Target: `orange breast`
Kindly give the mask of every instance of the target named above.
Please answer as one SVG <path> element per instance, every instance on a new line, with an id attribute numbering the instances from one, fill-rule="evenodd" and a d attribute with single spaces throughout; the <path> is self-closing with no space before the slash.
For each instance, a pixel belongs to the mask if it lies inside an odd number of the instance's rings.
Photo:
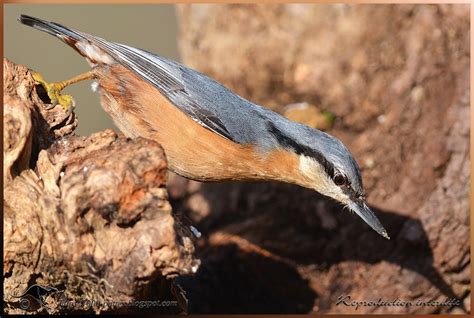
<path id="1" fill-rule="evenodd" d="M 201 126 L 176 107 L 155 88 L 122 66 L 117 66 L 99 68 L 97 72 L 103 107 L 112 117 L 114 121 L 124 134 L 130 137 L 140 136 L 158 141 L 163 147 L 166 153 L 170 169 L 181 175 L 193 179 L 203 181 L 243 180 L 275 180 L 298 183 L 298 156 L 285 150 L 277 150 L 266 153 L 259 152 L 252 145 L 240 145 L 226 139 Z"/>

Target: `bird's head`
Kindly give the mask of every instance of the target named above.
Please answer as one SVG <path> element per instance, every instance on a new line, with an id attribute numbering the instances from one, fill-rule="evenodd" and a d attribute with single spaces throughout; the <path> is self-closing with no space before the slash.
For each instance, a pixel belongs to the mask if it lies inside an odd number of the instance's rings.
<path id="1" fill-rule="evenodd" d="M 302 125 L 298 125 L 298 129 L 287 129 L 285 133 L 275 127 L 270 127 L 274 136 L 276 136 L 279 144 L 293 152 L 298 156 L 298 173 L 299 177 L 296 183 L 315 190 L 320 193 L 335 200 L 354 212 L 360 217 L 373 229 L 378 233 L 388 239 L 388 234 L 376 216 L 367 205 L 359 166 L 348 149 L 344 145 L 340 140 L 326 133 Z"/>

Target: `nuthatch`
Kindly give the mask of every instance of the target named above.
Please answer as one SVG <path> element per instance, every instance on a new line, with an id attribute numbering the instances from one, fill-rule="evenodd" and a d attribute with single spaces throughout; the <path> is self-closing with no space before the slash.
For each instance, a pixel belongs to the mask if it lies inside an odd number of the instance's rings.
<path id="1" fill-rule="evenodd" d="M 296 184 L 316 191 L 341 203 L 357 214 L 372 228 L 388 240 L 387 232 L 366 203 L 359 167 L 348 149 L 335 137 L 304 125 L 293 122 L 278 114 L 242 98 L 212 79 L 181 64 L 140 49 L 113 42 L 50 22 L 21 14 L 19 22 L 46 32 L 57 37 L 69 45 L 88 60 L 93 69 L 89 72 L 64 82 L 48 84 L 35 72 L 34 79 L 44 86 L 51 100 L 62 105 L 68 112 L 72 107 L 72 97 L 59 94 L 65 86 L 85 79 L 92 79 L 96 81 L 104 110 L 109 113 L 118 127 L 126 136 L 135 137 L 140 136 L 158 141 L 164 149 L 167 156 L 170 169 L 178 174 L 191 179 L 202 181 L 247 180 L 273 180 Z"/>

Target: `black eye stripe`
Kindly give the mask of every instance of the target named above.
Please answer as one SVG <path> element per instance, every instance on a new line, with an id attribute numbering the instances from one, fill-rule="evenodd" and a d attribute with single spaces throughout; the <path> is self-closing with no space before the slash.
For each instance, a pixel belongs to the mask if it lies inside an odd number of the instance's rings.
<path id="1" fill-rule="evenodd" d="M 300 144 L 295 141 L 287 136 L 281 131 L 271 122 L 267 122 L 267 126 L 269 130 L 277 139 L 280 144 L 281 145 L 287 148 L 293 149 L 294 152 L 300 155 L 303 155 L 314 159 L 320 164 L 321 164 L 327 174 L 330 176 L 334 175 L 334 171 L 335 169 L 331 162 L 326 159 L 323 154 L 315 150 Z"/>
<path id="2" fill-rule="evenodd" d="M 293 150 L 296 154 L 307 156 L 316 160 L 323 168 L 328 176 L 333 176 L 333 182 L 334 180 L 334 176 L 338 173 L 342 174 L 345 179 L 345 182 L 338 185 L 343 191 L 346 194 L 354 201 L 363 201 L 363 194 L 358 191 L 353 189 L 349 180 L 346 175 L 336 170 L 334 166 L 331 162 L 327 160 L 323 154 L 315 150 L 300 144 L 287 136 L 281 131 L 271 122 L 267 122 L 267 126 L 270 132 L 275 136 L 278 141 L 282 146 Z M 355 172 L 359 173 L 358 168 Z"/>

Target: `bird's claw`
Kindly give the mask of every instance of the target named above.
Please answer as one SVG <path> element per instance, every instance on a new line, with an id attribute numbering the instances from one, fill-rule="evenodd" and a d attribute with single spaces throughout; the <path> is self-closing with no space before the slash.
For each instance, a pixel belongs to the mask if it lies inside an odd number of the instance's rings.
<path id="1" fill-rule="evenodd" d="M 51 106 L 47 107 L 47 109 L 53 109 L 57 104 L 61 105 L 63 109 L 67 114 L 71 113 L 73 108 L 75 105 L 73 97 L 70 95 L 65 95 L 67 94 L 62 95 L 61 92 L 64 87 L 61 83 L 48 83 L 42 76 L 42 75 L 36 72 L 32 72 L 32 76 L 36 83 L 42 85 L 46 92 L 50 100 Z"/>

